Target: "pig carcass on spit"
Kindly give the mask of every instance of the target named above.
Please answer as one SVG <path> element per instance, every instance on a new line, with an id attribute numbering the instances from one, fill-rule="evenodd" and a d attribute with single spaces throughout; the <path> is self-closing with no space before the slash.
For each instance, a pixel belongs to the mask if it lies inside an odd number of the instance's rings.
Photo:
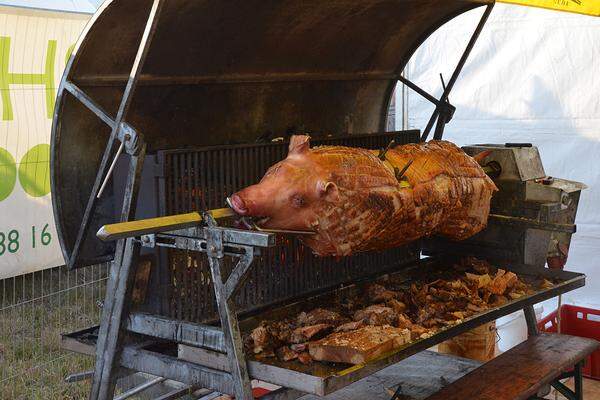
<path id="1" fill-rule="evenodd" d="M 238 215 L 256 217 L 257 225 L 265 229 L 311 230 L 316 234 L 302 236 L 301 240 L 319 256 L 344 256 L 359 252 L 385 249 L 399 246 L 431 234 L 438 234 L 456 240 L 465 239 L 482 230 L 487 224 L 492 194 L 497 188 L 475 159 L 469 156 L 453 143 L 442 141 L 403 145 L 391 148 L 382 156 L 377 151 L 339 146 L 321 146 L 310 149 L 309 137 L 297 135 L 291 138 L 287 157 L 270 168 L 259 183 L 241 190 L 230 197 L 230 205 Z M 401 171 L 411 162 L 410 166 L 399 176 Z"/>

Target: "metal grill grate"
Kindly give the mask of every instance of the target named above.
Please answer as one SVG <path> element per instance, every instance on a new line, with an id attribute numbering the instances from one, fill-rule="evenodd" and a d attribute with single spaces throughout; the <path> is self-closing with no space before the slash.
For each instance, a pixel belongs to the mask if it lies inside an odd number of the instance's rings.
<path id="1" fill-rule="evenodd" d="M 417 244 L 383 252 L 361 254 L 338 259 L 316 257 L 295 239 L 282 238 L 281 243 L 260 256 L 252 267 L 247 281 L 237 298 L 239 310 L 248 311 L 360 278 L 414 260 L 418 253 Z M 228 146 L 162 152 L 158 158 L 163 160 L 164 188 L 164 210 L 166 214 L 175 214 L 198 210 L 224 207 L 225 198 L 232 193 L 261 179 L 268 167 L 284 158 L 287 153 L 287 143 L 275 143 Z M 168 249 L 168 267 L 170 275 L 169 292 L 169 317 L 195 322 L 203 322 L 215 320 L 217 313 L 207 260 L 204 254 Z M 367 135 L 360 135 L 312 140 L 313 145 L 342 145 L 375 149 L 385 147 L 392 138 L 401 144 L 416 142 L 419 138 L 418 130 Z M 231 269 L 228 259 L 225 265 Z"/>

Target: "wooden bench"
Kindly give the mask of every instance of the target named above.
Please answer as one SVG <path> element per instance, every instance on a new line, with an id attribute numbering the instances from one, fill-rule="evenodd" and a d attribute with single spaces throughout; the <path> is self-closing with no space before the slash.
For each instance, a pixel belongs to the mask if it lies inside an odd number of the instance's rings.
<path id="1" fill-rule="evenodd" d="M 545 386 L 550 384 L 569 399 L 576 400 L 582 400 L 582 384 L 581 367 L 585 358 L 599 347 L 600 343 L 591 339 L 565 335 L 540 333 L 529 337 L 529 339 L 465 375 L 426 399 L 429 400 L 516 400 L 537 399 L 537 393 Z M 558 380 L 573 376 L 575 379 L 575 389 L 573 392 Z"/>

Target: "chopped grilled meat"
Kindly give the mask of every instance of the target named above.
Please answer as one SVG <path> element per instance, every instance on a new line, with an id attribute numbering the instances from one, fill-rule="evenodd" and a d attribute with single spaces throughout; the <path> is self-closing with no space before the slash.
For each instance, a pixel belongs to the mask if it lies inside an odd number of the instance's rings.
<path id="1" fill-rule="evenodd" d="M 489 305 L 492 307 L 497 307 L 502 305 L 509 301 L 508 300 L 505 296 L 499 295 L 492 295 L 491 297 L 490 295 L 490 300 Z"/>
<path id="2" fill-rule="evenodd" d="M 386 305 L 393 309 L 396 313 L 400 314 L 406 312 L 407 308 L 406 304 L 400 301 L 395 299 L 390 299 L 392 300 L 387 301 Z"/>
<path id="3" fill-rule="evenodd" d="M 399 293 L 391 290 L 386 289 L 385 287 L 379 284 L 371 284 L 366 286 L 366 294 L 369 302 L 374 303 L 380 303 L 388 301 L 393 299 L 397 299 L 399 297 Z"/>
<path id="4" fill-rule="evenodd" d="M 300 327 L 295 329 L 292 333 L 290 338 L 290 342 L 298 344 L 306 342 L 312 339 L 317 339 L 331 332 L 334 326 L 327 324 L 315 324 L 317 325 L 306 326 Z"/>
<path id="5" fill-rule="evenodd" d="M 321 361 L 339 362 L 355 364 L 365 363 L 385 353 L 396 349 L 410 340 L 411 335 L 409 329 L 401 329 L 388 326 L 367 326 L 354 331 L 334 333 L 323 339 L 316 342 L 309 343 L 309 351 L 313 359 Z"/>
<path id="6" fill-rule="evenodd" d="M 289 342 L 294 326 L 290 323 L 286 321 L 277 321 L 272 323 L 269 327 L 269 331 L 274 338 L 283 343 Z"/>
<path id="7" fill-rule="evenodd" d="M 294 351 L 287 346 L 283 346 L 278 349 L 276 353 L 278 358 L 282 361 L 290 361 L 297 358 L 298 357 L 298 353 Z"/>
<path id="8" fill-rule="evenodd" d="M 257 354 L 256 353 L 256 358 L 259 359 L 263 359 L 272 358 L 276 356 L 275 352 L 271 349 L 266 349 L 261 352 Z"/>
<path id="9" fill-rule="evenodd" d="M 299 344 L 294 344 L 290 345 L 290 348 L 294 351 L 299 353 L 302 352 L 306 351 L 307 347 L 307 343 L 297 343 Z"/>
<path id="10" fill-rule="evenodd" d="M 483 311 L 484 310 L 483 308 L 476 305 L 472 303 L 470 303 L 467 305 L 467 309 L 472 311 L 479 312 Z"/>
<path id="11" fill-rule="evenodd" d="M 356 305 L 356 299 L 347 297 L 345 298 L 343 298 L 340 302 L 340 306 L 346 311 L 350 311 L 355 309 Z"/>
<path id="12" fill-rule="evenodd" d="M 481 275 L 488 274 L 492 274 L 495 272 L 495 268 L 487 261 L 475 258 L 475 257 L 470 256 L 462 259 L 459 265 L 467 269 L 471 269 L 477 273 Z"/>
<path id="13" fill-rule="evenodd" d="M 488 274 L 478 275 L 479 274 L 466 273 L 466 277 L 471 281 L 476 282 L 478 288 L 482 288 L 486 287 L 492 282 L 492 278 Z"/>
<path id="14" fill-rule="evenodd" d="M 555 285 L 552 282 L 546 279 L 543 279 L 540 285 L 540 288 L 543 289 L 548 289 L 553 287 Z"/>
<path id="15" fill-rule="evenodd" d="M 361 320 L 359 321 L 355 321 L 346 323 L 339 326 L 333 331 L 337 332 L 346 332 L 358 329 L 364 326 L 366 324 Z"/>
<path id="16" fill-rule="evenodd" d="M 297 358 L 300 362 L 309 363 L 313 361 L 307 351 L 314 342 L 323 343 L 346 334 L 353 337 L 366 328 L 378 328 L 406 329 L 413 340 L 429 337 L 441 328 L 459 323 L 473 315 L 530 293 L 533 287 L 542 288 L 551 287 L 554 283 L 540 278 L 530 285 L 514 274 L 475 259 L 471 259 L 455 265 L 455 274 L 443 279 L 415 282 L 406 290 L 404 280 L 396 280 L 392 277 L 388 280 L 366 286 L 363 296 L 345 297 L 333 308 L 318 308 L 276 321 L 264 321 L 248 335 L 244 337 L 244 347 L 262 359 L 277 356 L 283 361 Z M 356 343 L 348 344 L 346 349 L 328 347 L 324 349 L 347 357 L 352 354 L 369 358 L 369 354 L 357 352 Z M 371 304 L 371 300 L 383 300 L 376 304 Z M 353 321 L 344 316 L 353 315 Z"/>
<path id="17" fill-rule="evenodd" d="M 511 272 L 507 272 L 502 269 L 498 269 L 496 275 L 488 287 L 491 292 L 495 294 L 500 295 L 504 294 L 508 288 L 510 288 L 517 282 L 518 278 L 515 274 Z"/>
<path id="18" fill-rule="evenodd" d="M 389 325 L 394 326 L 397 325 L 398 315 L 393 309 L 382 304 L 376 304 L 357 311 L 354 315 L 354 321 L 362 321 L 369 325 Z"/>
<path id="19" fill-rule="evenodd" d="M 309 353 L 310 352 L 305 351 L 305 352 L 300 353 L 297 358 L 303 364 L 308 365 L 312 363 L 313 361 L 313 359 Z"/>
<path id="20" fill-rule="evenodd" d="M 509 293 L 509 297 L 514 300 L 524 296 L 526 293 L 522 291 L 514 291 Z"/>
<path id="21" fill-rule="evenodd" d="M 268 330 L 266 326 L 261 324 L 261 325 L 253 330 L 251 334 L 251 337 L 253 341 L 253 352 L 256 354 L 260 353 L 272 345 L 273 339 Z"/>
<path id="22" fill-rule="evenodd" d="M 301 312 L 298 316 L 296 321 L 299 326 L 307 326 L 321 324 L 338 325 L 346 322 L 349 320 L 347 318 L 343 317 L 337 312 L 330 310 L 322 308 L 317 308 L 307 312 Z"/>
<path id="23" fill-rule="evenodd" d="M 422 334 L 429 332 L 429 330 L 421 325 L 415 324 L 404 314 L 398 314 L 398 328 L 407 329 L 411 332 L 411 339 L 415 339 L 419 338 Z"/>

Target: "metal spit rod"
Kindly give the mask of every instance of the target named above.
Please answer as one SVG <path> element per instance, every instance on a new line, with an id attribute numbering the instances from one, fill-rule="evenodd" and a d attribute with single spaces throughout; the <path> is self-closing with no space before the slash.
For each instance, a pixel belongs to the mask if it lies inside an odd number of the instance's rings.
<path id="1" fill-rule="evenodd" d="M 241 219 L 244 224 L 250 229 L 256 230 L 261 232 L 272 233 L 286 234 L 309 235 L 313 235 L 317 232 L 306 230 L 294 230 L 272 229 L 268 229 L 260 228 L 255 222 L 255 221 L 250 218 L 242 217 Z M 230 208 L 233 208 L 231 201 L 229 197 L 227 197 L 226 200 L 227 203 Z"/>

